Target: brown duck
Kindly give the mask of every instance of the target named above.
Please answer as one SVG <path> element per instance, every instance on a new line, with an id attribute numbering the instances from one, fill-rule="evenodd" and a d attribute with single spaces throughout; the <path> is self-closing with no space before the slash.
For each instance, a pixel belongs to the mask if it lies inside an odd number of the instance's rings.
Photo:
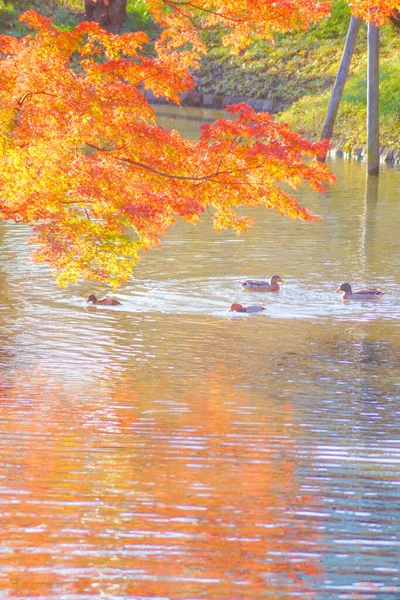
<path id="1" fill-rule="evenodd" d="M 255 280 L 247 280 L 240 283 L 243 288 L 251 291 L 272 292 L 279 291 L 280 288 L 279 283 L 284 283 L 279 275 L 273 275 L 269 281 Z"/>
<path id="2" fill-rule="evenodd" d="M 113 298 L 107 297 L 105 297 L 100 299 L 99 300 L 95 294 L 90 294 L 86 300 L 86 303 L 89 303 L 95 305 L 107 305 L 112 306 L 121 305 L 121 302 Z"/>

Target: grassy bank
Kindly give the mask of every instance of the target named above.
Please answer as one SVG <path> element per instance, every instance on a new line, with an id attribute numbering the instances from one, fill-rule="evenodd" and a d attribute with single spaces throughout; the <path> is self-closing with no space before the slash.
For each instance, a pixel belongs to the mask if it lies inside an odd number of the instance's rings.
<path id="1" fill-rule="evenodd" d="M 215 37 L 208 36 L 209 55 L 203 59 L 201 70 L 196 74 L 198 87 L 201 92 L 216 95 L 262 99 L 273 98 L 279 112 L 276 118 L 290 123 L 291 127 L 311 138 L 319 138 L 332 87 L 339 65 L 350 16 L 347 6 L 343 0 L 335 0 L 330 18 L 307 31 L 277 36 L 275 46 L 259 40 L 238 56 L 232 57 Z M 400 30 L 386 24 L 381 30 L 380 116 L 381 145 L 389 149 L 400 149 Z M 351 146 L 366 144 L 366 27 L 362 27 L 360 32 L 335 127 L 333 143 L 345 141 Z M 84 0 L 20 0 L 16 2 L 0 0 L 0 28 L 1 32 L 22 34 L 25 30 L 18 22 L 19 14 L 30 7 L 53 18 L 59 27 L 73 27 L 77 22 L 77 13 L 83 9 Z M 152 23 L 141 0 L 128 0 L 128 30 L 144 29 L 148 32 L 153 32 Z"/>

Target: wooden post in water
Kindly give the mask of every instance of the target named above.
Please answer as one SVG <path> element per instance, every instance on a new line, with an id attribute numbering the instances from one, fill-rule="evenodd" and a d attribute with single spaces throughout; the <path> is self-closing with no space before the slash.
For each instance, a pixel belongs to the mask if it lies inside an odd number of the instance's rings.
<path id="1" fill-rule="evenodd" d="M 368 26 L 368 62 L 367 85 L 367 171 L 368 175 L 379 175 L 379 28 L 370 23 Z"/>
<path id="2" fill-rule="evenodd" d="M 330 139 L 332 135 L 335 120 L 345 84 L 347 78 L 352 57 L 358 33 L 362 20 L 352 16 L 350 22 L 342 57 L 340 65 L 333 88 L 331 97 L 321 135 L 321 139 Z M 318 159 L 322 162 L 326 161 L 325 158 Z"/>

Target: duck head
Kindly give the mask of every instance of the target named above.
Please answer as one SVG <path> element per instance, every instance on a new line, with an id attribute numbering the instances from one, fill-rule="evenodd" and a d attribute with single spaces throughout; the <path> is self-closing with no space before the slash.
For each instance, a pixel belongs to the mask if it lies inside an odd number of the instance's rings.
<path id="1" fill-rule="evenodd" d="M 230 308 L 229 311 L 230 312 L 246 312 L 244 307 L 241 304 L 237 303 L 233 303 Z"/>
<path id="2" fill-rule="evenodd" d="M 346 283 L 342 283 L 341 286 L 335 291 L 338 292 L 342 291 L 345 292 L 350 293 L 352 292 L 352 288 L 351 288 L 350 284 Z"/>
<path id="3" fill-rule="evenodd" d="M 283 284 L 284 282 L 279 275 L 273 275 L 270 280 L 271 285 L 279 283 L 281 283 Z"/>

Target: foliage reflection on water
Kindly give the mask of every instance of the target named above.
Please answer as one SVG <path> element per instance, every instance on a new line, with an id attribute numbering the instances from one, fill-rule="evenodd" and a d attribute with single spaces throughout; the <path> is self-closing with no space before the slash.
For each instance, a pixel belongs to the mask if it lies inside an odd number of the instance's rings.
<path id="1" fill-rule="evenodd" d="M 315 226 L 288 222 L 270 214 L 257 213 L 260 219 L 250 236 L 214 235 L 208 221 L 194 229 L 178 223 L 160 251 L 148 255 L 139 263 L 136 278 L 120 292 L 124 305 L 116 309 L 84 308 L 83 299 L 92 288 L 85 284 L 69 290 L 57 290 L 45 267 L 27 264 L 26 230 L 1 224 L 0 288 L 3 301 L 0 307 L 0 502 L 0 598 L 207 598 L 396 599 L 400 597 L 399 568 L 400 494 L 399 378 L 400 373 L 398 224 L 399 220 L 400 172 L 387 170 L 366 188 L 363 165 L 343 162 L 331 164 L 338 176 L 338 185 L 321 197 L 301 189 L 301 202 L 326 218 Z M 359 285 L 379 284 L 388 291 L 381 303 L 344 304 L 333 290 L 346 278 Z M 237 284 L 242 277 L 267 275 L 277 272 L 288 282 L 280 294 L 246 294 Z M 266 303 L 267 315 L 230 315 L 227 311 L 232 300 Z"/>

